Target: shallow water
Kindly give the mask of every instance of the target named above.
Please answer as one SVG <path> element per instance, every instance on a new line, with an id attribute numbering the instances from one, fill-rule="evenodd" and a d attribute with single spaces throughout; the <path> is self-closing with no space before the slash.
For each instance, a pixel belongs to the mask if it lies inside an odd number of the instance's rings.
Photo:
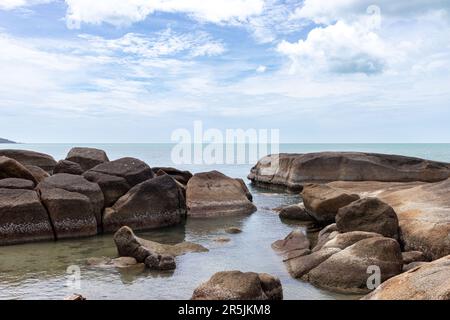
<path id="1" fill-rule="evenodd" d="M 145 238 L 165 243 L 177 243 L 185 240 L 201 244 L 210 250 L 206 253 L 190 253 L 177 258 L 177 269 L 173 272 L 142 272 L 138 270 L 120 271 L 114 268 L 87 267 L 86 259 L 92 257 L 113 257 L 117 255 L 111 234 L 83 239 L 0 247 L 0 299 L 60 299 L 75 292 L 80 293 L 90 299 L 188 299 L 195 288 L 217 271 L 230 270 L 265 272 L 278 276 L 282 282 L 285 299 L 352 299 L 358 296 L 339 295 L 318 289 L 305 282 L 290 278 L 279 256 L 269 247 L 273 241 L 283 238 L 295 227 L 302 227 L 293 222 L 281 221 L 271 209 L 279 206 L 300 202 L 299 196 L 294 194 L 276 193 L 250 187 L 258 211 L 251 215 L 202 219 L 189 219 L 181 226 L 138 234 Z M 356 150 L 403 154 L 450 162 L 450 145 L 281 145 L 281 151 L 292 152 L 307 152 L 325 150 Z M 127 156 L 137 157 L 147 162 L 152 166 L 172 165 L 170 161 L 170 145 L 95 145 L 107 151 L 111 159 Z M 234 177 L 245 178 L 252 165 L 178 166 L 195 172 L 216 169 Z M 46 152 L 58 159 L 63 158 L 72 145 L 26 145 L 0 146 L 4 148 L 12 147 Z M 71 265 L 78 265 L 81 269 L 81 286 L 78 290 L 68 286 L 68 274 L 65 270 Z M 239 234 L 225 234 L 224 229 L 232 226 L 241 228 L 243 232 Z M 221 243 L 213 240 L 219 237 L 229 237 L 231 242 Z"/>

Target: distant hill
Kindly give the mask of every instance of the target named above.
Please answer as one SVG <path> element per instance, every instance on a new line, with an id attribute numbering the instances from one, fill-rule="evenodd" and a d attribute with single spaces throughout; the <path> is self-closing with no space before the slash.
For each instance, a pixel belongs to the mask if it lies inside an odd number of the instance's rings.
<path id="1" fill-rule="evenodd" d="M 11 143 L 9 144 L 13 143 L 17 143 L 16 142 L 1 138 L 0 139 L 0 143 Z"/>

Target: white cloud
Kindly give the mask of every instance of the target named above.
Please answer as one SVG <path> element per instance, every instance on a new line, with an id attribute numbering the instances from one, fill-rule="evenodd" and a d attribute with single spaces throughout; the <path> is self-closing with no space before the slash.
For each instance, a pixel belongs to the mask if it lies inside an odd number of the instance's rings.
<path id="1" fill-rule="evenodd" d="M 195 0 L 100 0 L 93 1 L 88 0 L 66 0 L 68 7 L 66 18 L 69 27 L 78 28 L 81 23 L 99 24 L 104 22 L 119 26 L 125 25 L 144 20 L 149 15 L 156 11 L 172 13 L 184 13 L 189 15 L 195 19 L 202 21 L 216 23 L 235 23 L 244 21 L 250 16 L 260 14 L 264 7 L 264 0 L 217 0 L 213 1 Z"/>
<path id="2" fill-rule="evenodd" d="M 263 65 L 261 65 L 257 67 L 256 72 L 260 73 L 264 73 L 267 69 L 267 67 Z"/>
<path id="3" fill-rule="evenodd" d="M 55 1 L 53 0 L 0 0 L 0 10 L 11 10 L 23 7 L 27 7 L 35 5 L 49 3 Z"/>

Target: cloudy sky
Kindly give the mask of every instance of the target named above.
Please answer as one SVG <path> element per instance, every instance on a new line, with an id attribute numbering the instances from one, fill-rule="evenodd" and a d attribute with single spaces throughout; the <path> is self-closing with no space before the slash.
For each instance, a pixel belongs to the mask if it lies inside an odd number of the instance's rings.
<path id="1" fill-rule="evenodd" d="M 450 142 L 450 1 L 446 0 L 207 0 L 0 0 L 0 137 L 27 142 L 153 142 L 170 141 L 172 131 L 179 128 L 192 129 L 194 120 L 203 120 L 205 128 L 255 128 L 280 129 L 281 141 L 289 142 Z"/>

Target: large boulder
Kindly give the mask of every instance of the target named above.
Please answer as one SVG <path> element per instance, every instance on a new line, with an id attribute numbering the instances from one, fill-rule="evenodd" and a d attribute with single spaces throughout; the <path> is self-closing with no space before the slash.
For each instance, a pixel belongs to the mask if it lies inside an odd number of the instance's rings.
<path id="1" fill-rule="evenodd" d="M 29 180 L 36 184 L 36 180 L 29 170 L 23 165 L 17 161 L 8 157 L 0 156 L 0 179 L 11 178 L 15 178 Z"/>
<path id="2" fill-rule="evenodd" d="M 169 175 L 176 180 L 182 184 L 186 186 L 189 181 L 192 177 L 193 176 L 191 172 L 187 171 L 178 170 L 178 169 L 170 167 L 153 167 L 152 169 L 155 175 L 161 175 L 165 173 Z"/>
<path id="3" fill-rule="evenodd" d="M 94 148 L 80 147 L 75 147 L 70 150 L 66 158 L 66 160 L 73 162 L 78 163 L 84 172 L 98 165 L 109 161 L 105 151 L 98 149 Z"/>
<path id="4" fill-rule="evenodd" d="M 12 149 L 8 150 L 0 150 L 0 156 L 3 156 L 14 159 L 20 163 L 25 166 L 36 166 L 41 168 L 47 172 L 51 173 L 56 163 L 55 159 L 51 156 L 46 154 L 32 151 L 22 150 L 15 150 Z"/>
<path id="5" fill-rule="evenodd" d="M 173 245 L 163 244 L 137 237 L 130 227 L 124 226 L 119 229 L 114 235 L 114 239 L 118 252 L 119 256 L 135 258 L 138 262 L 144 262 L 147 257 L 151 254 L 170 256 L 177 256 L 192 252 L 205 252 L 209 250 L 202 246 L 191 242 L 184 242 Z"/>
<path id="6" fill-rule="evenodd" d="M 404 247 L 405 251 L 422 251 L 429 260 L 434 260 L 450 254 L 450 205 L 450 179 L 436 183 L 391 183 L 369 182 L 335 182 L 330 185 L 345 189 L 349 192 L 354 192 L 366 196 L 375 196 L 392 207 L 398 216 L 400 229 L 400 241 Z"/>
<path id="7" fill-rule="evenodd" d="M 379 237 L 383 237 L 380 234 L 371 232 L 357 231 L 350 231 L 352 232 L 340 233 L 336 234 L 333 238 L 326 242 L 320 249 L 329 248 L 338 248 L 342 250 L 362 240 L 370 238 Z"/>
<path id="8" fill-rule="evenodd" d="M 37 183 L 39 183 L 50 176 L 50 175 L 48 172 L 37 166 L 29 165 L 24 166 L 27 168 L 34 177 Z"/>
<path id="9" fill-rule="evenodd" d="M 403 264 L 406 265 L 415 262 L 421 262 L 428 261 L 422 251 L 408 251 L 406 252 L 402 252 L 402 254 Z"/>
<path id="10" fill-rule="evenodd" d="M 429 263 L 423 263 L 419 266 L 390 279 L 383 283 L 375 290 L 364 297 L 363 300 L 450 300 L 450 255 Z"/>
<path id="11" fill-rule="evenodd" d="M 398 239 L 398 235 L 399 225 L 397 215 L 392 207 L 377 198 L 370 197 L 361 199 L 339 209 L 338 213 L 336 216 L 336 223 L 337 227 L 340 232 L 362 231 L 373 232 L 381 234 L 384 236 Z"/>
<path id="12" fill-rule="evenodd" d="M 102 217 L 102 213 L 104 205 L 104 197 L 102 192 L 98 184 L 90 182 L 81 176 L 68 174 L 62 173 L 64 174 L 58 174 L 51 176 L 38 184 L 37 189 L 41 194 L 45 189 L 62 189 L 71 192 L 80 193 L 78 194 L 84 195 L 88 198 L 92 207 L 92 211 L 94 214 L 97 221 L 97 225 L 101 227 Z"/>
<path id="13" fill-rule="evenodd" d="M 127 157 L 123 158 L 98 165 L 91 169 L 91 171 L 124 178 L 131 187 L 150 179 L 154 177 L 153 171 L 147 164 L 140 160 L 133 158 Z"/>
<path id="14" fill-rule="evenodd" d="M 57 188 L 40 188 L 40 194 L 41 200 L 45 206 L 51 219 L 55 234 L 56 239 L 73 238 L 91 236 L 97 234 L 97 221 L 89 198 L 86 196 L 77 192 L 72 192 Z"/>
<path id="15" fill-rule="evenodd" d="M 128 192 L 131 188 L 125 178 L 117 176 L 105 174 L 93 171 L 88 171 L 83 174 L 84 178 L 99 185 L 104 195 L 105 207 L 109 207 L 113 206 L 118 199 Z"/>
<path id="16" fill-rule="evenodd" d="M 253 183 L 271 186 L 281 186 L 296 190 L 300 190 L 305 183 L 321 183 L 335 181 L 369 181 L 402 182 L 418 181 L 431 182 L 441 181 L 450 177 L 450 164 L 403 156 L 356 152 L 321 152 L 319 153 L 297 154 L 289 154 L 285 153 L 266 156 L 260 160 L 252 169 L 248 177 Z"/>
<path id="17" fill-rule="evenodd" d="M 326 185 L 314 184 L 307 184 L 304 188 L 301 194 L 304 205 L 309 214 L 319 222 L 324 223 L 333 223 L 337 214 L 339 209 L 361 198 L 356 194 L 351 194 L 341 189 L 331 187 Z"/>
<path id="18" fill-rule="evenodd" d="M 9 245 L 27 242 L 46 240 L 53 240 L 54 238 L 52 227 L 46 210 L 40 201 L 37 193 L 31 190 L 9 189 L 0 189 L 0 245 Z"/>
<path id="19" fill-rule="evenodd" d="M 187 186 L 186 197 L 188 211 L 188 215 L 192 217 L 203 217 L 227 215 L 240 214 L 251 214 L 257 209 L 249 199 L 247 193 L 249 191 L 244 189 L 241 182 L 235 179 L 229 177 L 217 171 L 210 171 L 212 172 L 197 173 L 190 179 Z"/>
<path id="20" fill-rule="evenodd" d="M 77 175 L 81 175 L 84 171 L 80 165 L 79 163 L 74 162 L 67 160 L 60 160 L 56 165 L 53 171 L 53 174 L 64 173 L 72 174 Z"/>
<path id="21" fill-rule="evenodd" d="M 35 185 L 33 181 L 24 179 L 12 178 L 8 178 L 4 179 L 0 179 L 0 188 L 13 189 L 24 189 L 33 190 Z"/>
<path id="22" fill-rule="evenodd" d="M 346 293 L 366 293 L 371 290 L 368 285 L 368 281 L 372 271 L 372 266 L 380 269 L 380 281 L 382 282 L 402 272 L 403 262 L 400 247 L 397 241 L 391 238 L 379 237 L 373 237 L 356 242 L 356 243 L 334 254 L 307 273 L 303 278 L 315 285 L 328 290 Z M 318 254 L 325 249 L 325 248 L 315 253 Z"/>
<path id="23" fill-rule="evenodd" d="M 312 250 L 314 252 L 320 250 L 323 246 L 326 243 L 338 235 L 340 233 L 337 231 L 337 227 L 335 223 L 327 226 L 321 230 L 318 234 L 317 241 L 315 245 Z"/>
<path id="24" fill-rule="evenodd" d="M 282 208 L 279 212 L 279 217 L 282 219 L 287 219 L 300 221 L 307 222 L 314 222 L 316 221 L 307 211 L 303 204 L 294 204 Z"/>
<path id="25" fill-rule="evenodd" d="M 112 207 L 105 209 L 103 220 L 104 231 L 109 232 L 115 232 L 122 226 L 126 225 L 136 230 L 140 230 L 151 229 L 170 226 L 178 224 L 182 221 L 182 217 L 186 214 L 186 207 L 185 200 L 181 191 L 174 179 L 167 175 L 163 175 L 146 181 L 135 186 L 127 193 L 118 200 Z"/>
<path id="26" fill-rule="evenodd" d="M 249 272 L 244 273 L 240 271 L 223 271 L 215 274 L 206 282 L 196 288 L 192 296 L 192 300 L 283 300 L 283 295 L 281 283 L 279 279 L 268 274 Z"/>
<path id="27" fill-rule="evenodd" d="M 285 262 L 288 271 L 292 277 L 296 278 L 300 278 L 319 265 L 333 255 L 341 251 L 340 249 L 336 248 L 329 248 L 321 250 L 305 255 L 301 255 L 292 259 L 290 259 Z"/>

